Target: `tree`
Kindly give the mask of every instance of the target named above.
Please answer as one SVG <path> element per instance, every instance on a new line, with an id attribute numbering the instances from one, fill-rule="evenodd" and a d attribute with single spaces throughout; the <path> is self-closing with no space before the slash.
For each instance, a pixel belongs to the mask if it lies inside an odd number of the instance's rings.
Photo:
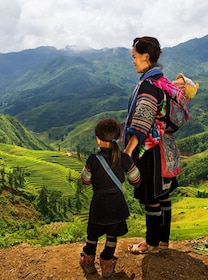
<path id="1" fill-rule="evenodd" d="M 39 210 L 43 216 L 48 216 L 48 191 L 46 187 L 44 186 L 41 190 L 40 192 L 37 200 L 38 200 L 37 204 L 38 208 L 38 212 Z"/>
<path id="2" fill-rule="evenodd" d="M 5 187 L 6 179 L 5 180 L 6 171 L 5 173 L 5 168 L 4 167 L 0 169 L 0 175 L 1 173 L 0 181 L 0 185 L 3 189 Z"/>

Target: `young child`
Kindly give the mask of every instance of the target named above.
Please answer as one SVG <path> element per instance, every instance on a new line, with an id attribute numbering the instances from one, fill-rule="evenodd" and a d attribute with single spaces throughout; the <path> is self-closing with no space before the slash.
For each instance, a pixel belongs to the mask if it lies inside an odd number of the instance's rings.
<path id="1" fill-rule="evenodd" d="M 198 89 L 199 85 L 198 83 L 195 84 L 192 80 L 186 77 L 181 73 L 179 73 L 176 78 L 172 83 L 180 88 L 184 92 L 186 99 L 190 100 L 191 99 L 194 97 Z"/>
<path id="2" fill-rule="evenodd" d="M 117 237 L 126 234 L 128 231 L 126 221 L 130 213 L 122 191 L 107 173 L 97 157 L 97 155 L 102 155 L 121 183 L 123 183 L 126 175 L 130 184 L 139 187 L 140 177 L 140 173 L 130 157 L 126 154 L 120 151 L 118 144 L 119 139 L 121 135 L 120 125 L 117 121 L 111 118 L 100 120 L 95 128 L 95 135 L 99 150 L 97 154 L 91 154 L 87 160 L 82 172 L 81 177 L 84 184 L 88 185 L 92 184 L 93 190 L 93 196 L 91 201 L 87 231 L 87 240 L 80 257 L 80 264 L 86 272 L 91 273 L 97 272 L 94 264 L 98 239 L 102 235 L 106 234 L 106 243 L 100 255 L 100 264 L 103 277 L 109 277 L 113 274 L 117 259 L 114 255 L 117 242 Z"/>

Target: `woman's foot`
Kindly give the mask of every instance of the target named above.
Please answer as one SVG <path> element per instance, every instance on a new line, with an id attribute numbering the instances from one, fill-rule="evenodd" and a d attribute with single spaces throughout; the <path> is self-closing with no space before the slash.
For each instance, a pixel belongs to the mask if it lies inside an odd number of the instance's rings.
<path id="1" fill-rule="evenodd" d="M 168 242 L 167 242 L 160 241 L 159 245 L 160 249 L 166 250 L 167 248 L 168 250 L 169 244 Z"/>
<path id="2" fill-rule="evenodd" d="M 160 251 L 160 250 L 159 246 L 153 246 L 149 245 L 144 241 L 142 242 L 141 242 L 137 244 L 133 244 L 132 246 L 128 247 L 128 251 L 132 253 L 133 254 L 145 254 L 150 253 L 152 254 L 161 252 Z"/>

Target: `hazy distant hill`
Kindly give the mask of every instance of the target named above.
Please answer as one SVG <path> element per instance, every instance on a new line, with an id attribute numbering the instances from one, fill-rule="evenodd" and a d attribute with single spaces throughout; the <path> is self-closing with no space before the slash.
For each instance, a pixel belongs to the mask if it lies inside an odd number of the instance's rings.
<path id="1" fill-rule="evenodd" d="M 41 47 L 36 49 L 26 50 L 16 53 L 0 54 L 0 113 L 7 114 L 16 117 L 24 126 L 33 131 L 38 132 L 49 131 L 52 138 L 53 136 L 53 131 L 69 130 L 65 127 L 71 127 L 80 122 L 84 122 L 89 118 L 106 111 L 113 112 L 118 112 L 127 109 L 128 99 L 139 77 L 135 72 L 132 62 L 130 49 L 122 48 L 104 49 L 98 50 L 90 49 L 86 51 L 79 51 L 69 47 L 63 50 L 57 50 L 52 47 Z M 178 72 L 182 72 L 194 79 L 200 83 L 200 89 L 195 99 L 191 102 L 191 112 L 197 117 L 190 121 L 181 133 L 187 136 L 191 134 L 206 131 L 208 123 L 207 118 L 207 98 L 208 54 L 207 46 L 208 44 L 208 36 L 198 39 L 194 39 L 171 48 L 164 48 L 161 60 L 165 73 L 170 79 L 174 79 Z"/>

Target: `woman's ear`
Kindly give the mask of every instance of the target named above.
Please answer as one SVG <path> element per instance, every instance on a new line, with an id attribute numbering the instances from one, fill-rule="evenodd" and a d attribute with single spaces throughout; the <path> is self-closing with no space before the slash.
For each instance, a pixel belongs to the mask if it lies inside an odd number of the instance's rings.
<path id="1" fill-rule="evenodd" d="M 150 55 L 148 53 L 144 53 L 144 57 L 145 61 L 149 62 Z"/>

